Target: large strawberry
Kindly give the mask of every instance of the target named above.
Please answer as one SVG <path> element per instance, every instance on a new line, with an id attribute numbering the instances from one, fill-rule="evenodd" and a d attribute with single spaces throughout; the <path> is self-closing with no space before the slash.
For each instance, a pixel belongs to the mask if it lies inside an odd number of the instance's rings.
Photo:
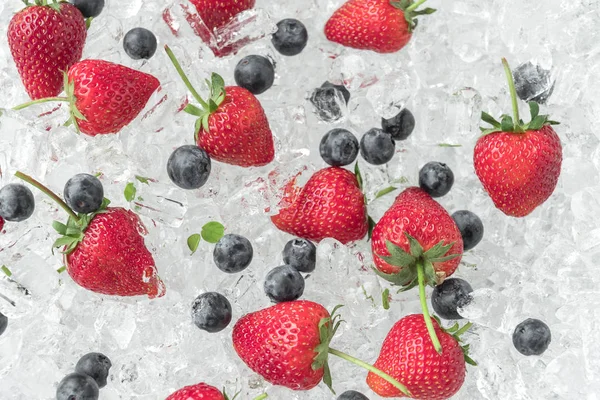
<path id="1" fill-rule="evenodd" d="M 23 0 L 27 7 L 15 14 L 10 21 L 8 28 L 8 41 L 11 53 L 16 65 L 22 81 L 31 99 L 37 99 L 57 96 L 63 89 L 63 72 L 68 70 L 73 64 L 80 60 L 87 35 L 86 23 L 82 14 L 76 7 L 71 4 L 54 0 L 35 0 L 35 5 L 31 5 L 28 0 Z"/>
<path id="2" fill-rule="evenodd" d="M 417 187 L 409 187 L 398 195 L 394 203 L 374 227 L 372 235 L 372 250 L 377 274 L 406 291 L 418 285 L 423 311 L 428 321 L 429 314 L 425 298 L 425 285 L 435 285 L 440 283 L 446 278 L 453 274 L 460 262 L 463 246 L 462 236 L 455 222 L 445 209 L 423 190 Z M 439 351 L 443 350 L 435 337 L 432 327 L 430 325 L 430 334 L 435 347 Z"/>
<path id="3" fill-rule="evenodd" d="M 441 329 L 436 319 L 431 321 L 439 338 L 444 350 L 442 354 L 438 354 L 428 337 L 428 331 L 423 314 L 413 314 L 405 317 L 398 321 L 392 328 L 385 339 L 379 356 L 374 366 L 390 375 L 404 384 L 412 394 L 411 398 L 427 400 L 446 400 L 458 392 L 464 382 L 466 370 L 465 362 L 476 365 L 467 355 L 469 345 L 461 346 L 460 341 L 460 335 L 471 327 L 470 323 L 459 329 L 458 324 L 447 330 Z M 404 397 L 403 393 L 376 374 L 369 373 L 367 383 L 372 390 L 382 397 Z"/>
<path id="4" fill-rule="evenodd" d="M 336 307 L 331 314 L 321 305 L 310 301 L 300 301 L 283 302 L 262 310 L 248 314 L 239 319 L 233 330 L 232 337 L 234 349 L 247 366 L 271 383 L 297 390 L 308 390 L 314 387 L 322 380 L 328 387 L 332 388 L 331 376 L 328 365 L 328 354 L 332 354 L 376 373 L 399 390 L 408 394 L 405 386 L 387 374 L 364 362 L 337 350 L 330 348 L 329 344 L 340 324 L 339 315 L 334 314 L 340 306 Z"/>
<path id="5" fill-rule="evenodd" d="M 253 8 L 255 4 L 256 0 L 237 0 L 233 1 L 211 0 L 189 0 L 195 7 L 202 20 L 208 29 L 212 32 L 216 29 L 225 25 L 234 17 L 243 11 Z"/>
<path id="6" fill-rule="evenodd" d="M 258 99 L 246 89 L 235 86 L 225 86 L 223 79 L 214 72 L 209 83 L 211 91 L 209 102 L 205 102 L 191 84 L 171 50 L 165 45 L 166 51 L 180 76 L 198 103 L 200 107 L 189 104 L 185 107 L 184 111 L 198 118 L 195 125 L 195 142 L 209 154 L 212 159 L 222 162 L 243 167 L 263 166 L 270 163 L 274 158 L 274 147 L 273 138 L 266 115 Z"/>
<path id="7" fill-rule="evenodd" d="M 273 223 L 281 230 L 300 237 L 318 242 L 327 237 L 335 238 L 344 244 L 361 239 L 368 233 L 368 215 L 364 195 L 361 190 L 357 176 L 349 170 L 337 167 L 329 167 L 316 172 L 309 180 L 288 206 L 280 210 L 278 214 L 271 217 Z"/>
<path id="8" fill-rule="evenodd" d="M 548 115 L 539 115 L 539 105 L 535 102 L 529 102 L 531 121 L 526 124 L 519 118 L 518 103 L 512 74 L 506 60 L 502 60 L 508 80 L 514 116 L 503 115 L 500 123 L 486 113 L 482 113 L 482 119 L 493 127 L 491 128 L 482 128 L 483 134 L 478 140 L 474 152 L 474 165 L 476 173 L 497 208 L 509 216 L 524 217 L 548 199 L 555 189 L 560 174 L 562 161 L 562 146 L 558 136 L 552 127 L 557 122 L 549 120 Z"/>
<path id="9" fill-rule="evenodd" d="M 55 101 L 62 101 L 69 102 L 71 116 L 66 124 L 74 124 L 78 130 L 91 136 L 102 134 L 116 133 L 136 118 L 146 105 L 151 95 L 160 87 L 160 82 L 154 76 L 117 64 L 101 60 L 86 59 L 73 65 L 64 77 L 66 97 L 39 99 L 13 108 L 17 110 L 39 103 Z"/>
<path id="10" fill-rule="evenodd" d="M 142 235 L 147 231 L 135 213 L 121 208 L 108 207 L 109 201 L 105 199 L 100 209 L 88 214 L 77 214 L 63 201 L 42 184 L 21 172 L 17 172 L 16 176 L 28 182 L 49 196 L 70 215 L 66 224 L 55 221 L 52 225 L 62 236 L 54 242 L 54 246 L 63 248 L 65 265 L 69 274 L 76 283 L 85 288 L 97 293 L 120 296 L 146 295 L 150 298 L 161 297 L 165 292 L 164 284 L 158 276 L 153 257 L 146 247 Z"/>
<path id="11" fill-rule="evenodd" d="M 411 38 L 413 29 L 417 26 L 416 16 L 430 14 L 437 10 L 430 8 L 419 10 L 416 9 L 427 0 L 420 0 L 416 2 L 412 0 L 349 0 L 330 17 L 325 26 L 325 34 L 328 40 L 353 48 L 370 50 L 381 53 L 390 53 L 397 52 L 405 46 Z"/>

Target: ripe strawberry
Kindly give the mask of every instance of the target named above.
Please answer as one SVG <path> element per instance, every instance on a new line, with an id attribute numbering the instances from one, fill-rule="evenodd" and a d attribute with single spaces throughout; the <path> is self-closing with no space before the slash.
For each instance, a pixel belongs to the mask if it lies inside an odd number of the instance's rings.
<path id="1" fill-rule="evenodd" d="M 195 7 L 204 23 L 211 32 L 225 25 L 234 17 L 243 11 L 253 8 L 255 4 L 256 0 L 239 0 L 233 1 L 211 0 L 189 0 Z"/>
<path id="2" fill-rule="evenodd" d="M 316 172 L 308 181 L 290 205 L 280 210 L 278 214 L 271 217 L 273 223 L 281 230 L 293 235 L 318 242 L 327 237 L 335 238 L 344 244 L 361 239 L 368 233 L 368 216 L 364 196 L 362 192 L 356 175 L 345 169 L 337 167 L 329 167 Z"/>
<path id="3" fill-rule="evenodd" d="M 195 128 L 195 142 L 210 155 L 212 159 L 222 162 L 243 167 L 262 166 L 270 163 L 274 158 L 274 147 L 273 138 L 267 118 L 261 105 L 257 98 L 247 90 L 236 86 L 225 86 L 223 79 L 213 72 L 210 83 L 211 91 L 210 100 L 206 103 L 191 85 L 170 49 L 165 45 L 166 51 L 181 77 L 194 97 L 202 108 L 189 104 L 185 107 L 184 111 L 197 117 Z"/>
<path id="4" fill-rule="evenodd" d="M 442 354 L 438 354 L 429 340 L 427 328 L 423 314 L 413 314 L 403 318 L 394 325 L 384 340 L 380 354 L 374 366 L 387 373 L 405 385 L 411 393 L 411 399 L 444 400 L 449 398 L 459 391 L 464 381 L 466 370 L 465 362 L 476 364 L 467 356 L 468 346 L 461 347 L 459 342 L 461 334 L 469 328 L 469 323 L 459 330 L 457 325 L 447 331 L 442 330 L 436 320 L 432 319 L 432 323 L 444 349 Z M 401 392 L 379 376 L 369 372 L 367 379 L 367 383 L 374 392 L 383 397 L 405 397 Z"/>
<path id="5" fill-rule="evenodd" d="M 562 161 L 562 147 L 559 137 L 551 126 L 559 123 L 549 120 L 547 115 L 539 115 L 539 105 L 535 102 L 529 102 L 531 117 L 531 122 L 525 124 L 520 120 L 517 99 L 512 74 L 507 62 L 503 59 L 506 74 L 508 78 L 513 107 L 514 119 L 504 114 L 500 123 L 486 113 L 482 113 L 482 119 L 494 127 L 490 129 L 483 129 L 483 135 L 478 139 L 474 152 L 474 165 L 476 173 L 485 189 L 492 199 L 496 207 L 509 216 L 520 217 L 526 216 L 550 197 L 556 186 L 560 174 Z"/>
<path id="6" fill-rule="evenodd" d="M 59 3 L 55 0 L 35 0 L 35 5 L 29 5 L 29 2 L 24 2 L 27 6 L 12 17 L 8 27 L 8 41 L 11 53 L 27 92 L 31 99 L 37 99 L 57 96 L 63 89 L 63 72 L 67 70 L 81 58 L 87 35 L 86 23 L 82 14 L 76 7 L 71 4 L 64 2 Z"/>
<path id="7" fill-rule="evenodd" d="M 381 53 L 391 53 L 399 51 L 409 42 L 413 30 L 417 25 L 416 16 L 430 14 L 437 10 L 430 8 L 420 10 L 416 9 L 427 0 L 421 0 L 416 3 L 412 0 L 349 0 L 330 17 L 325 26 L 325 34 L 328 40 L 353 48 L 370 50 Z"/>
<path id="8" fill-rule="evenodd" d="M 184 387 L 185 388 L 180 389 L 168 396 L 166 400 L 226 400 L 222 392 L 216 388 L 212 386 L 203 383 L 198 384 Z"/>
<path id="9" fill-rule="evenodd" d="M 102 134 L 116 133 L 135 119 L 146 105 L 150 97 L 159 87 L 160 83 L 154 76 L 117 64 L 101 60 L 86 59 L 73 65 L 65 76 L 65 87 L 66 97 L 41 99 L 36 101 L 23 104 L 12 109 L 18 110 L 39 103 L 55 101 L 65 101 L 70 103 L 70 110 L 71 116 L 66 125 L 74 124 L 79 131 L 91 136 Z"/>

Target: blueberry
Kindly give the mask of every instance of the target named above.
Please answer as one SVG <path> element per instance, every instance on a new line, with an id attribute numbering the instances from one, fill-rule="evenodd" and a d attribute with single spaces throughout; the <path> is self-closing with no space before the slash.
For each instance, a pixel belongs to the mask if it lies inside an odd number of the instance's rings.
<path id="1" fill-rule="evenodd" d="M 457 309 L 463 307 L 469 303 L 472 299 L 470 294 L 473 290 L 468 282 L 459 278 L 447 278 L 442 284 L 435 286 L 432 293 L 431 302 L 434 310 L 442 319 L 453 320 L 462 319 L 463 317 L 459 315 Z"/>
<path id="2" fill-rule="evenodd" d="M 9 184 L 0 189 L 0 215 L 7 221 L 18 222 L 28 219 L 33 214 L 35 207 L 35 202 L 32 191 L 25 186 L 20 184 Z"/>
<path id="3" fill-rule="evenodd" d="M 541 104 L 544 104 L 552 93 L 554 89 L 555 82 L 552 80 L 550 70 L 543 69 L 541 66 L 532 64 L 530 61 L 517 67 L 513 72 L 515 87 L 518 97 L 525 101 L 534 101 Z"/>
<path id="4" fill-rule="evenodd" d="M 348 390 L 343 393 L 339 396 L 338 396 L 336 400 L 370 400 L 365 395 L 359 392 L 352 390 Z"/>
<path id="5" fill-rule="evenodd" d="M 185 189 L 197 189 L 203 186 L 207 181 L 210 175 L 211 169 L 211 159 L 205 151 L 197 146 L 193 145 L 185 145 L 176 149 L 169 158 L 167 164 L 167 172 L 172 182 L 179 187 Z"/>
<path id="6" fill-rule="evenodd" d="M 283 55 L 288 56 L 294 56 L 302 52 L 306 46 L 308 41 L 308 33 L 304 24 L 298 20 L 294 19 L 284 19 L 277 23 L 278 30 L 272 35 L 272 43 L 276 50 Z"/>
<path id="7" fill-rule="evenodd" d="M 7 327 L 8 323 L 8 319 L 5 315 L 0 312 L 0 336 L 4 333 Z"/>
<path id="8" fill-rule="evenodd" d="M 236 65 L 234 73 L 234 78 L 238 86 L 242 87 L 256 95 L 263 93 L 273 85 L 275 74 L 274 66 L 268 58 L 258 55 L 250 55 L 245 57 Z"/>
<path id="9" fill-rule="evenodd" d="M 335 85 L 329 82 L 324 82 L 320 88 L 316 88 L 311 95 L 310 100 L 316 110 L 317 116 L 322 120 L 326 122 L 333 122 L 339 120 L 343 115 L 342 109 L 340 107 L 341 104 L 347 105 L 350 99 L 350 92 L 342 85 Z"/>
<path id="10" fill-rule="evenodd" d="M 99 397 L 99 388 L 95 380 L 91 377 L 87 375 L 78 373 L 73 373 L 66 376 L 59 384 L 57 388 L 56 395 L 56 400 L 97 400 Z"/>
<path id="11" fill-rule="evenodd" d="M 395 142 L 389 134 L 380 129 L 372 128 L 362 136 L 360 143 L 360 151 L 361 155 L 365 160 L 367 162 L 374 165 L 380 165 L 385 164 L 391 160 L 395 152 Z"/>
<path id="12" fill-rule="evenodd" d="M 429 162 L 423 166 L 419 172 L 419 186 L 433 197 L 441 197 L 448 193 L 452 187 L 454 182 L 454 175 L 451 169 L 446 164 L 438 162 Z"/>
<path id="13" fill-rule="evenodd" d="M 214 248 L 213 257 L 215 263 L 220 270 L 227 273 L 237 273 L 242 271 L 248 267 L 252 260 L 253 256 L 253 249 L 249 240 L 242 236 L 235 234 L 227 234 L 221 238 Z"/>
<path id="14" fill-rule="evenodd" d="M 290 265 L 300 272 L 310 273 L 315 270 L 316 260 L 316 246 L 311 242 L 305 239 L 297 238 L 289 241 L 286 244 L 283 251 L 283 260 L 286 265 Z"/>
<path id="15" fill-rule="evenodd" d="M 126 53 L 134 60 L 145 59 L 150 59 L 155 54 L 157 47 L 157 40 L 155 35 L 149 30 L 144 28 L 138 27 L 130 30 L 125 36 L 123 40 L 123 47 Z"/>
<path id="16" fill-rule="evenodd" d="M 338 128 L 330 131 L 324 135 L 320 143 L 320 155 L 327 164 L 334 166 L 343 166 L 348 165 L 355 161 L 358 155 L 359 149 L 359 144 L 356 136 L 347 130 Z"/>
<path id="17" fill-rule="evenodd" d="M 80 358 L 75 367 L 75 372 L 89 376 L 95 380 L 99 388 L 106 386 L 110 368 L 112 367 L 112 363 L 108 357 L 100 353 L 89 353 Z"/>
<path id="18" fill-rule="evenodd" d="M 91 17 L 94 18 L 101 14 L 105 4 L 105 0 L 69 0 L 69 2 L 75 6 L 83 15 L 86 19 Z"/>
<path id="19" fill-rule="evenodd" d="M 213 333 L 220 332 L 228 326 L 232 319 L 232 308 L 230 303 L 227 298 L 220 294 L 215 292 L 210 292 L 199 295 L 192 304 L 192 318 L 195 325 L 199 328 L 208 332 Z"/>
<path id="20" fill-rule="evenodd" d="M 382 127 L 383 131 L 390 134 L 394 140 L 406 140 L 410 136 L 414 129 L 415 125 L 415 120 L 413 115 L 407 108 L 403 108 L 400 113 L 390 119 L 386 119 L 382 118 Z"/>
<path id="21" fill-rule="evenodd" d="M 74 176 L 67 181 L 64 188 L 64 197 L 67 204 L 77 213 L 91 213 L 97 211 L 100 207 L 103 201 L 104 195 L 103 185 L 98 178 L 92 175 L 82 173 Z"/>
<path id="22" fill-rule="evenodd" d="M 464 251 L 472 249 L 482 240 L 484 232 L 484 227 L 480 218 L 475 214 L 467 210 L 461 210 L 455 212 L 452 216 L 461 233 L 462 239 L 463 239 Z"/>
<path id="23" fill-rule="evenodd" d="M 304 291 L 305 285 L 304 279 L 300 273 L 294 267 L 287 265 L 283 265 L 272 269 L 266 276 L 264 284 L 264 290 L 267 295 L 273 302 L 277 303 L 296 300 L 301 297 Z"/>
<path id="24" fill-rule="evenodd" d="M 551 332 L 548 326 L 543 322 L 537 319 L 529 318 L 517 325 L 513 333 L 512 340 L 515 347 L 520 353 L 527 356 L 534 355 L 540 355 L 546 351 L 551 341 Z"/>

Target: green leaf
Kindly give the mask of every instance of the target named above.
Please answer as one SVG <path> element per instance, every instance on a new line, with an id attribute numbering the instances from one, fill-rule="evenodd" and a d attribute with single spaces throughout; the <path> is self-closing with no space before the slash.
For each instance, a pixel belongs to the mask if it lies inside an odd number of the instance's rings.
<path id="1" fill-rule="evenodd" d="M 91 26 L 91 24 L 94 18 L 92 17 L 90 17 L 85 20 L 86 28 L 88 31 Z"/>
<path id="2" fill-rule="evenodd" d="M 336 395 L 336 393 L 332 385 L 332 379 L 330 369 L 328 363 L 326 362 L 323 366 L 323 381 L 333 394 Z"/>
<path id="3" fill-rule="evenodd" d="M 412 15 L 416 16 L 421 15 L 428 15 L 432 14 L 438 10 L 431 8 L 426 8 L 422 10 L 417 10 L 412 12 Z"/>
<path id="4" fill-rule="evenodd" d="M 452 254 L 447 256 L 434 258 L 429 259 L 430 262 L 435 263 L 444 262 L 458 257 L 462 255 L 460 254 Z"/>
<path id="5" fill-rule="evenodd" d="M 67 226 L 62 223 L 58 221 L 53 221 L 52 226 L 58 233 L 62 235 L 66 235 L 67 230 Z"/>
<path id="6" fill-rule="evenodd" d="M 209 132 L 209 121 L 210 113 L 209 115 L 208 113 L 204 115 L 201 121 L 201 126 L 205 132 Z M 200 131 L 199 129 L 198 132 Z"/>
<path id="7" fill-rule="evenodd" d="M 546 122 L 547 118 L 547 116 L 543 115 L 539 115 L 532 119 L 532 120 L 528 125 L 528 129 L 535 130 L 541 129 Z"/>
<path id="8" fill-rule="evenodd" d="M 218 106 L 213 99 L 209 99 L 209 113 L 214 113 L 218 108 Z"/>
<path id="9" fill-rule="evenodd" d="M 60 267 L 58 270 L 57 268 L 57 273 L 59 273 L 59 274 L 64 272 L 66 270 L 66 266 L 64 266 Z"/>
<path id="10" fill-rule="evenodd" d="M 512 117 L 508 116 L 504 116 L 502 119 L 501 123 L 501 127 L 502 131 L 509 132 L 513 131 L 515 127 L 513 122 Z"/>
<path id="11" fill-rule="evenodd" d="M 501 126 L 500 122 L 499 122 L 489 114 L 485 112 L 482 112 L 481 115 L 481 119 L 491 125 L 497 128 L 498 128 Z"/>
<path id="12" fill-rule="evenodd" d="M 12 275 L 12 273 L 9 268 L 4 265 L 3 264 L 0 268 L 4 274 L 8 277 L 11 277 Z"/>
<path id="13" fill-rule="evenodd" d="M 225 228 L 222 224 L 218 222 L 213 221 L 209 222 L 202 227 L 201 236 L 204 240 L 210 243 L 216 243 L 223 237 Z"/>
<path id="14" fill-rule="evenodd" d="M 437 243 L 423 254 L 424 258 L 429 260 L 441 257 L 447 254 L 447 253 L 454 244 L 454 242 L 451 243 L 446 245 L 444 244 L 444 240 L 441 240 L 441 241 Z"/>
<path id="15" fill-rule="evenodd" d="M 368 216 L 368 240 L 371 240 L 374 227 L 376 226 L 376 223 L 371 216 Z"/>
<path id="16" fill-rule="evenodd" d="M 389 289 L 385 289 L 382 294 L 382 304 L 384 309 L 387 310 L 390 308 L 389 301 Z"/>
<path id="17" fill-rule="evenodd" d="M 551 120 L 547 120 L 546 123 L 550 125 L 560 125 L 560 122 L 555 121 Z"/>
<path id="18" fill-rule="evenodd" d="M 401 287 L 398 291 L 398 293 L 406 292 L 406 291 L 410 290 L 415 287 L 418 286 L 418 279 L 415 277 L 412 281 L 405 285 Z"/>
<path id="19" fill-rule="evenodd" d="M 405 235 L 408 239 L 410 246 L 410 252 L 413 257 L 418 258 L 422 256 L 423 254 L 423 249 L 421 245 L 416 239 L 406 232 L 405 231 Z"/>
<path id="20" fill-rule="evenodd" d="M 135 187 L 134 183 L 130 182 L 126 185 L 124 192 L 124 195 L 125 199 L 129 202 L 133 201 L 135 197 L 137 191 Z"/>
<path id="21" fill-rule="evenodd" d="M 149 178 L 144 177 L 137 175 L 135 175 L 135 177 L 139 182 L 144 183 L 149 185 L 149 182 L 151 182 L 151 179 Z"/>
<path id="22" fill-rule="evenodd" d="M 183 109 L 183 111 L 191 115 L 198 116 L 196 117 L 201 117 L 205 115 L 206 111 L 190 103 Z"/>
<path id="23" fill-rule="evenodd" d="M 192 253 L 190 254 L 194 254 L 197 250 L 198 247 L 201 240 L 201 235 L 199 234 L 192 234 L 192 235 L 188 237 L 187 242 L 188 247 Z"/>
<path id="24" fill-rule="evenodd" d="M 54 243 L 52 247 L 57 248 L 65 246 L 69 246 L 73 244 L 74 243 L 78 243 L 78 240 L 75 238 L 67 236 L 65 236 L 58 238 Z"/>
<path id="25" fill-rule="evenodd" d="M 358 182 L 358 186 L 361 191 L 363 188 L 363 181 L 359 166 L 358 161 L 357 161 L 355 165 L 354 171 Z"/>
<path id="26" fill-rule="evenodd" d="M 392 192 L 398 188 L 391 186 L 377 192 L 375 196 L 375 199 L 377 199 L 387 194 Z"/>
<path id="27" fill-rule="evenodd" d="M 397 261 L 398 264 L 394 263 L 393 265 L 402 267 L 412 265 L 415 261 L 415 257 L 411 254 L 410 254 L 405 251 L 400 247 L 392 242 L 386 239 L 386 248 L 390 254 L 390 258 Z"/>
<path id="28" fill-rule="evenodd" d="M 194 127 L 194 142 L 196 143 L 198 140 L 198 136 L 202 127 L 202 123 L 203 119 L 202 118 L 198 118 L 195 122 Z"/>
<path id="29" fill-rule="evenodd" d="M 435 269 L 432 263 L 428 261 L 425 261 L 424 264 L 425 279 L 427 283 L 434 286 L 437 282 L 438 280 Z"/>
<path id="30" fill-rule="evenodd" d="M 222 77 L 216 73 L 212 73 L 211 76 L 211 98 L 214 100 L 221 95 L 224 90 L 225 86 L 225 83 Z"/>
<path id="31" fill-rule="evenodd" d="M 531 101 L 528 103 L 530 108 L 531 120 L 533 121 L 539 114 L 539 106 L 537 102 Z"/>
<path id="32" fill-rule="evenodd" d="M 441 147 L 455 148 L 462 147 L 462 145 L 460 144 L 455 144 L 443 143 L 439 143 L 438 146 Z"/>

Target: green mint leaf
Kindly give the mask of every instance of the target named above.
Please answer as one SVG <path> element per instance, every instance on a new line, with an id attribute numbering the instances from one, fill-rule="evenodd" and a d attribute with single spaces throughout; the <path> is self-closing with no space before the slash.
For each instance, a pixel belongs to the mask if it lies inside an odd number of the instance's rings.
<path id="1" fill-rule="evenodd" d="M 135 187 L 134 183 L 130 182 L 126 185 L 124 192 L 124 196 L 127 201 L 130 202 L 135 198 L 136 192 L 137 191 Z"/>
<path id="2" fill-rule="evenodd" d="M 389 289 L 385 289 L 382 294 L 382 304 L 384 309 L 387 310 L 390 308 L 389 301 Z"/>
<path id="3" fill-rule="evenodd" d="M 4 265 L 3 264 L 0 268 L 4 274 L 8 277 L 10 277 L 12 276 L 12 272 L 9 269 L 9 268 Z"/>
<path id="4" fill-rule="evenodd" d="M 397 189 L 396 187 L 390 186 L 390 187 L 383 189 L 377 192 L 375 196 L 375 199 L 377 199 Z"/>
<path id="5" fill-rule="evenodd" d="M 192 234 L 192 235 L 188 237 L 187 242 L 188 247 L 192 253 L 190 254 L 194 254 L 197 250 L 198 247 L 201 240 L 201 235 L 199 234 Z"/>
<path id="6" fill-rule="evenodd" d="M 210 243 L 216 243 L 223 237 L 225 228 L 221 223 L 212 221 L 213 222 L 209 222 L 202 227 L 201 235 L 204 240 Z"/>

